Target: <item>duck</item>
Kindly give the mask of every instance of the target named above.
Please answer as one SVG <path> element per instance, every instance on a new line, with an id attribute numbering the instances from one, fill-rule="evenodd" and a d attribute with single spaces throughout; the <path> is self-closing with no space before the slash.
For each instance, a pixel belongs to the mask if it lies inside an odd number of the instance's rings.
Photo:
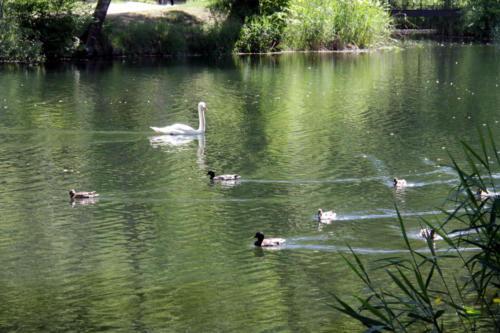
<path id="1" fill-rule="evenodd" d="M 85 199 L 94 198 L 99 196 L 100 195 L 95 192 L 97 191 L 83 192 L 77 192 L 73 189 L 72 188 L 69 192 L 70 198 L 73 199 Z"/>
<path id="2" fill-rule="evenodd" d="M 322 212 L 324 211 L 320 208 L 319 208 L 317 213 L 319 221 L 323 222 L 328 221 L 330 221 L 336 218 L 336 213 L 332 211 L 328 211 Z"/>
<path id="3" fill-rule="evenodd" d="M 205 102 L 199 102 L 198 106 L 199 126 L 197 130 L 187 125 L 177 123 L 169 126 L 161 127 L 155 127 L 151 126 L 150 128 L 157 133 L 165 135 L 167 134 L 172 135 L 194 135 L 203 134 L 205 131 L 205 116 L 204 112 L 208 109 Z"/>
<path id="4" fill-rule="evenodd" d="M 262 232 L 257 232 L 254 237 L 258 240 L 254 242 L 255 246 L 260 247 L 266 247 L 279 246 L 283 244 L 286 240 L 282 238 L 269 238 L 265 239 L 264 237 L 264 233 Z"/>
<path id="5" fill-rule="evenodd" d="M 394 187 L 402 187 L 407 186 L 407 184 L 406 180 L 402 179 L 394 178 L 393 181 Z"/>
<path id="6" fill-rule="evenodd" d="M 487 189 L 484 190 L 480 188 L 478 188 L 477 192 L 476 192 L 479 197 L 483 199 L 487 198 L 488 197 L 492 196 L 492 193 Z"/>
<path id="7" fill-rule="evenodd" d="M 433 241 L 435 240 L 436 236 L 436 232 L 434 229 L 424 228 L 422 229 L 421 229 L 419 234 L 421 238 L 425 239 L 429 239 Z"/>
<path id="8" fill-rule="evenodd" d="M 230 180 L 235 180 L 241 178 L 241 176 L 237 174 L 227 174 L 216 176 L 215 175 L 215 171 L 213 170 L 211 170 L 207 172 L 208 173 L 206 174 L 210 176 L 210 180 L 219 180 L 223 181 Z"/>

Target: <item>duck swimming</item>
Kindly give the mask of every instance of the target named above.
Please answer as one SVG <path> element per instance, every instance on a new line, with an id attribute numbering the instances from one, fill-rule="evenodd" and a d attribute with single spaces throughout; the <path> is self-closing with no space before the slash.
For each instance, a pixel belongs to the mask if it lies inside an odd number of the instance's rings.
<path id="1" fill-rule="evenodd" d="M 216 176 L 215 175 L 215 171 L 213 170 L 211 170 L 206 174 L 210 176 L 210 180 L 219 180 L 223 181 L 228 180 L 235 180 L 240 178 L 242 177 L 237 174 L 227 174 Z"/>
<path id="2" fill-rule="evenodd" d="M 433 241 L 434 241 L 436 237 L 436 233 L 434 229 L 424 228 L 425 229 L 421 229 L 419 235 L 424 239 L 429 239 Z"/>
<path id="3" fill-rule="evenodd" d="M 395 188 L 396 187 L 402 187 L 407 186 L 407 184 L 406 180 L 402 179 L 394 178 L 393 183 Z"/>
<path id="4" fill-rule="evenodd" d="M 267 247 L 278 246 L 284 243 L 286 240 L 282 238 L 270 238 L 264 239 L 264 233 L 262 232 L 257 232 L 254 237 L 258 240 L 254 242 L 255 246 L 262 247 Z"/>
<path id="5" fill-rule="evenodd" d="M 319 221 L 322 222 L 328 222 L 336 218 L 336 213 L 332 211 L 329 211 L 323 212 L 324 211 L 320 208 L 319 208 L 317 213 Z"/>
<path id="6" fill-rule="evenodd" d="M 85 199 L 94 198 L 98 196 L 100 195 L 95 192 L 97 191 L 83 192 L 77 192 L 73 189 L 72 188 L 69 192 L 70 198 L 73 199 Z"/>
<path id="7" fill-rule="evenodd" d="M 487 189 L 484 190 L 480 188 L 479 187 L 476 193 L 480 198 L 482 200 L 484 200 L 488 198 L 489 197 L 493 197 L 497 195 L 497 193 L 493 193 L 491 192 Z"/>

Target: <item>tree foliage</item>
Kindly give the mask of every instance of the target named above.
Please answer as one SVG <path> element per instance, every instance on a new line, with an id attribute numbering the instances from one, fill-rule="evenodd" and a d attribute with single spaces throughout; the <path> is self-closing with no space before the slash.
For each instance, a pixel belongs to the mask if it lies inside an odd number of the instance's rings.
<path id="1" fill-rule="evenodd" d="M 45 59 L 53 59 L 70 56 L 80 47 L 79 36 L 84 28 L 88 17 L 80 14 L 74 14 L 73 10 L 77 4 L 77 0 L 3 0 L 0 4 L 2 11 L 0 18 L 0 24 L 3 28 L 0 32 L 0 58 L 6 60 L 29 61 L 41 61 Z"/>
<path id="2" fill-rule="evenodd" d="M 279 12 L 284 10 L 289 4 L 289 0 L 213 0 L 212 5 L 212 9 L 224 12 L 232 16 L 238 17 L 242 20 L 248 17 L 255 15 L 270 15 L 275 12 Z"/>
<path id="3" fill-rule="evenodd" d="M 500 39 L 500 1 L 496 0 L 469 0 L 466 6 L 462 11 L 463 30 L 467 33 L 477 37 L 489 40 L 496 39 Z"/>

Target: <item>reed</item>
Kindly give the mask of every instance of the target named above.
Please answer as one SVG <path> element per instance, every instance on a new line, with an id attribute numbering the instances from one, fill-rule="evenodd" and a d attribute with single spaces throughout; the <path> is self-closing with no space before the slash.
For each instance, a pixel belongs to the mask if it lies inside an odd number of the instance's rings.
<path id="1" fill-rule="evenodd" d="M 398 212 L 398 221 L 409 256 L 404 258 L 389 258 L 365 263 L 351 250 L 353 259 L 343 258 L 353 271 L 367 287 L 367 295 L 356 297 L 360 304 L 356 309 L 336 296 L 337 304 L 333 307 L 367 326 L 370 332 L 386 330 L 402 332 L 424 331 L 441 332 L 450 330 L 468 332 L 484 331 L 495 332 L 500 331 L 500 231 L 497 221 L 500 196 L 477 197 L 476 188 L 495 190 L 493 166 L 500 166 L 500 158 L 490 129 L 486 138 L 479 130 L 481 148 L 479 152 L 462 142 L 466 164 L 462 167 L 451 155 L 450 157 L 460 183 L 450 200 L 456 207 L 451 213 L 443 210 L 446 217 L 443 221 L 433 223 L 423 218 L 424 225 L 435 230 L 449 249 L 447 252 L 437 252 L 432 240 L 427 240 L 428 253 L 414 250 L 407 237 L 404 223 Z M 390 290 L 373 282 L 370 276 L 371 270 L 385 270 L 387 279 L 395 287 Z M 450 260 L 463 267 L 463 276 L 457 277 L 446 271 L 449 266 L 442 263 Z M 463 247 L 475 247 L 474 251 L 465 252 Z"/>
<path id="2" fill-rule="evenodd" d="M 291 0 L 288 12 L 288 17 L 283 42 L 286 48 L 297 50 L 343 49 L 347 46 L 363 48 L 380 45 L 388 39 L 391 27 L 391 20 L 385 7 L 377 1 L 363 0 L 350 1 L 334 0 Z"/>

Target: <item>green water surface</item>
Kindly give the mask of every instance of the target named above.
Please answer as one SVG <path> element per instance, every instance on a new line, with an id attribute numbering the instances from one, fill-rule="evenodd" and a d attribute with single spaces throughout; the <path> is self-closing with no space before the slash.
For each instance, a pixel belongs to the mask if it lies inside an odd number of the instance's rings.
<path id="1" fill-rule="evenodd" d="M 361 284 L 340 257 L 350 244 L 365 261 L 405 253 L 394 207 L 400 208 L 415 248 L 427 246 L 418 236 L 421 218 L 439 218 L 438 210 L 459 183 L 449 164 L 448 152 L 461 159 L 460 139 L 478 148 L 477 128 L 489 126 L 496 139 L 500 133 L 500 50 L 497 45 L 422 45 L 408 49 L 357 54 L 293 54 L 208 60 L 198 58 L 70 64 L 35 67 L 8 64 L 0 67 L 0 331 L 39 332 L 145 331 L 150 332 L 353 332 L 363 328 L 332 309 L 334 293 L 348 300 L 363 293 Z M 163 126 L 178 122 L 198 127 L 197 102 L 206 101 L 207 132 L 204 136 L 178 139 L 158 137 L 148 126 Z M 286 245 L 276 249 L 254 248 L 252 236 L 262 230 L 267 236 L 287 238 Z M 243 178 L 238 182 L 211 183 L 205 173 L 212 168 L 218 173 L 238 173 Z M 99 199 L 70 202 L 68 190 L 97 190 Z M 319 224 L 316 209 L 335 210 L 338 218 L 330 224 Z M 392 186 L 392 177 L 405 178 L 410 186 L 396 191 Z"/>

